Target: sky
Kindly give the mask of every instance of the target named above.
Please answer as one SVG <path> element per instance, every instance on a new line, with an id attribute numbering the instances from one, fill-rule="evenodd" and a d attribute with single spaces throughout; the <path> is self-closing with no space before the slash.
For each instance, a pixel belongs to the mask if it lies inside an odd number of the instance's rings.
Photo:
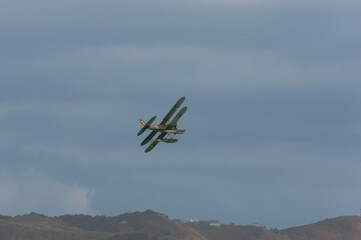
<path id="1" fill-rule="evenodd" d="M 254 223 L 269 227 L 284 228 L 306 224 L 337 216 L 360 214 L 361 204 L 361 112 L 360 108 L 361 98 L 361 3 L 357 0 L 270 1 L 262 0 L 156 0 L 152 1 L 142 0 L 62 0 L 1 0 L 0 5 L 0 214 L 14 216 L 34 212 L 52 216 L 79 214 L 114 216 L 127 212 L 153 210 L 180 219 L 216 219 L 222 222 L 246 225 Z M 158 123 L 181 96 L 187 96 L 183 105 L 189 108 L 177 125 L 187 130 L 176 144 L 161 143 L 151 152 L 146 154 L 140 144 L 146 135 L 136 136 L 140 128 L 139 117 L 146 121 L 156 114 Z"/>

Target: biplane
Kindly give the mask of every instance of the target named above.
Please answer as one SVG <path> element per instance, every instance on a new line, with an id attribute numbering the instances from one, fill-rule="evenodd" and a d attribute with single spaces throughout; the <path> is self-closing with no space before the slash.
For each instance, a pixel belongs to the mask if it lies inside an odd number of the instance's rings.
<path id="1" fill-rule="evenodd" d="M 176 113 L 178 109 L 184 101 L 185 97 L 181 97 L 163 119 L 159 125 L 150 125 L 156 120 L 156 116 L 152 117 L 149 121 L 145 123 L 141 118 L 140 121 L 143 126 L 143 128 L 138 132 L 137 137 L 144 133 L 147 129 L 152 131 L 143 141 L 140 145 L 142 146 L 147 144 L 156 134 L 160 132 L 159 136 L 149 145 L 145 152 L 151 151 L 159 142 L 171 143 L 175 143 L 179 140 L 173 137 L 177 134 L 182 134 L 187 130 L 183 129 L 178 129 L 177 126 L 178 121 L 182 116 L 186 112 L 187 108 L 186 106 L 181 109 L 171 121 L 170 120 L 172 116 Z"/>

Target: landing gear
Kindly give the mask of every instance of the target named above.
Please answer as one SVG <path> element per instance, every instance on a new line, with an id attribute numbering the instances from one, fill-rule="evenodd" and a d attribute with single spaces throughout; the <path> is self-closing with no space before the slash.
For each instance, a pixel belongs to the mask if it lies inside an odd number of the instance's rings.
<path id="1" fill-rule="evenodd" d="M 165 137 L 165 139 L 173 139 L 175 137 L 176 133 L 168 133 Z"/>
<path id="2" fill-rule="evenodd" d="M 178 141 L 179 140 L 173 137 L 177 134 L 175 133 L 169 133 L 160 141 L 168 143 L 174 143 Z"/>

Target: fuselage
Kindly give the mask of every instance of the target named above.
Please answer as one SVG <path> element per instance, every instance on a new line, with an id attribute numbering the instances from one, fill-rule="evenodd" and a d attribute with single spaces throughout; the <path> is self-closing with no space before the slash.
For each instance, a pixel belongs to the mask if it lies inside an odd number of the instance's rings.
<path id="1" fill-rule="evenodd" d="M 183 129 L 177 129 L 175 126 L 168 129 L 167 130 L 168 125 L 151 125 L 147 128 L 154 131 L 161 132 L 174 133 L 181 134 L 185 132 L 187 130 Z"/>

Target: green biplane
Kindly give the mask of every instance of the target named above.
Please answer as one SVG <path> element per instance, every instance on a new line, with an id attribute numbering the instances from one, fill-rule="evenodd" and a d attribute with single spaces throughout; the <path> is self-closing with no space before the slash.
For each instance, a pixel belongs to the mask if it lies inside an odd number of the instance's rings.
<path id="1" fill-rule="evenodd" d="M 187 108 L 186 106 L 181 109 L 176 115 L 173 120 L 169 122 L 170 119 L 173 115 L 178 109 L 184 101 L 185 97 L 184 96 L 177 101 L 177 102 L 163 119 L 159 125 L 151 125 L 156 118 L 156 116 L 152 117 L 146 124 L 141 118 L 140 121 L 143 126 L 143 128 L 138 132 L 137 136 L 139 136 L 143 133 L 148 129 L 152 131 L 143 141 L 140 146 L 147 144 L 158 132 L 160 132 L 159 136 L 149 145 L 145 152 L 151 151 L 159 142 L 174 143 L 179 140 L 173 137 L 177 134 L 182 134 L 187 130 L 177 128 L 177 123 L 181 116 L 186 112 Z"/>

